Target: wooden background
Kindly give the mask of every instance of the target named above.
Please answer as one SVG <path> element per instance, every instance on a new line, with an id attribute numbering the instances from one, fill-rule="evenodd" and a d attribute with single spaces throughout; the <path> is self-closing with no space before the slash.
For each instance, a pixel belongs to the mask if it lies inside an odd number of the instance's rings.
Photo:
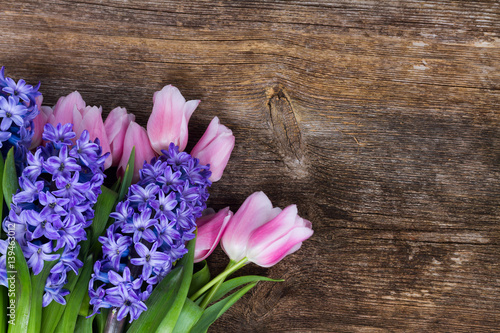
<path id="1" fill-rule="evenodd" d="M 5 65 L 7 75 L 33 83 L 41 81 L 46 105 L 54 105 L 58 98 L 77 89 L 89 105 L 102 105 L 105 113 L 119 105 L 136 114 L 140 124 L 145 125 L 152 106 L 152 94 L 166 84 L 176 85 L 188 99 L 202 100 L 189 125 L 192 147 L 212 118 L 217 115 L 236 135 L 236 147 L 223 179 L 213 186 L 210 204 L 218 209 L 228 205 L 234 210 L 254 191 L 263 190 L 278 207 L 296 203 L 302 216 L 311 220 L 316 234 L 299 251 L 269 270 L 249 265 L 241 273 L 258 273 L 287 280 L 282 284 L 262 283 L 214 324 L 212 332 L 491 332 L 499 330 L 500 316 L 500 110 L 500 1 L 473 1 L 168 1 L 152 0 L 20 1 L 0 0 L 0 65 Z M 210 261 L 215 272 L 227 263 L 223 252 L 218 250 Z"/>

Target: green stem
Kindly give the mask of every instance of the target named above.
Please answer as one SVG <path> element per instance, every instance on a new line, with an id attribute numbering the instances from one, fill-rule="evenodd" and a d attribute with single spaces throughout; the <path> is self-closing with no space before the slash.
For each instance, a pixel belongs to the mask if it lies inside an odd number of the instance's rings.
<path id="1" fill-rule="evenodd" d="M 210 302 L 213 297 L 225 280 L 225 278 L 224 278 L 220 280 L 210 289 L 210 290 L 201 303 L 200 306 L 204 310 Z M 225 270 L 229 269 L 237 263 L 231 259 Z"/>
<path id="2" fill-rule="evenodd" d="M 241 260 L 238 262 L 234 262 L 233 260 L 234 265 L 231 265 L 231 262 L 225 270 L 209 282 L 203 287 L 190 297 L 191 300 L 194 301 L 198 298 L 210 288 L 216 284 L 220 281 L 224 281 L 224 279 L 242 267 L 249 261 L 246 257 Z"/>

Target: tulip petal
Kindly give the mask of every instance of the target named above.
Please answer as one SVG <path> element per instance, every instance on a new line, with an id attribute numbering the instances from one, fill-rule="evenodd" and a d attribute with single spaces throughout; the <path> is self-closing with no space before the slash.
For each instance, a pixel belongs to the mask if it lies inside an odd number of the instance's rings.
<path id="1" fill-rule="evenodd" d="M 55 126 L 59 123 L 64 124 L 69 123 L 78 124 L 73 121 L 73 110 L 76 108 L 79 112 L 85 108 L 86 104 L 79 92 L 75 91 L 64 97 L 60 98 L 54 107 L 53 112 L 53 117 L 50 117 L 50 123 Z"/>
<path id="2" fill-rule="evenodd" d="M 250 236 L 253 231 L 265 223 L 277 216 L 281 210 L 280 208 L 273 208 L 270 199 L 262 192 L 255 192 L 247 198 L 240 208 L 233 216 L 222 237 L 221 244 L 223 249 L 230 259 L 238 261 L 244 258 L 248 241 Z"/>
<path id="3" fill-rule="evenodd" d="M 132 182 L 135 183 L 140 179 L 139 170 L 142 169 L 144 162 L 150 162 L 153 157 L 155 157 L 155 153 L 149 142 L 148 135 L 145 129 L 134 121 L 131 121 L 127 129 L 123 145 L 123 153 L 118 168 L 117 173 L 118 177 L 123 175 L 126 167 L 133 147 L 135 146 L 135 167 Z"/>
<path id="4" fill-rule="evenodd" d="M 220 124 L 218 117 L 214 117 L 202 137 L 191 151 L 191 155 L 199 159 L 201 164 L 210 165 L 210 170 L 212 173 L 210 179 L 212 182 L 219 181 L 228 162 L 235 143 L 235 138 L 230 129 Z"/>
<path id="5" fill-rule="evenodd" d="M 45 124 L 49 121 L 49 116 L 53 113 L 53 109 L 47 106 L 42 106 L 43 97 L 41 95 L 36 97 L 36 102 L 39 112 L 39 114 L 35 117 L 33 121 L 34 125 L 34 134 L 32 138 L 32 142 L 30 148 L 30 149 L 34 149 L 42 144 L 42 136 L 44 129 Z"/>
<path id="6" fill-rule="evenodd" d="M 195 157 L 198 153 L 204 149 L 209 145 L 211 141 L 215 139 L 217 135 L 220 122 L 218 117 L 217 116 L 212 119 L 212 120 L 203 135 L 193 148 L 191 152 L 191 155 Z"/>
<path id="7" fill-rule="evenodd" d="M 314 230 L 304 227 L 300 227 L 292 230 L 287 234 L 285 236 L 278 239 L 268 247 L 259 253 L 250 253 L 246 256 L 250 261 L 262 267 L 269 267 L 274 265 L 286 256 L 298 250 L 301 246 L 302 242 L 312 236 Z"/>
<path id="8" fill-rule="evenodd" d="M 273 219 L 253 231 L 249 238 L 248 245 L 248 252 L 255 253 L 259 253 L 269 246 L 278 239 L 283 237 L 295 228 L 303 226 L 302 219 L 297 214 L 297 209 L 296 205 L 290 205 L 284 209 Z"/>
<path id="9" fill-rule="evenodd" d="M 170 85 L 164 87 L 161 91 L 155 93 L 153 97 L 154 104 L 153 109 L 148 121 L 147 128 L 147 132 L 152 146 L 155 151 L 160 154 L 162 149 L 168 149 L 169 143 L 173 143 L 178 146 L 180 151 L 184 150 L 187 143 L 188 135 L 188 122 L 192 114 L 200 101 L 191 101 L 187 102 L 178 89 Z"/>
<path id="10" fill-rule="evenodd" d="M 198 228 L 194 257 L 194 262 L 199 262 L 204 260 L 213 252 L 220 240 L 233 214 L 229 209 L 229 207 L 227 207 L 214 214 L 207 215 L 200 218 L 196 221 Z"/>
<path id="11" fill-rule="evenodd" d="M 119 135 L 121 128 L 121 126 L 117 126 L 117 124 L 121 122 L 123 118 L 127 118 L 127 112 L 125 108 L 117 107 L 116 107 L 109 113 L 105 121 L 104 120 L 104 124 L 106 131 L 106 133 L 110 142 L 118 135 Z"/>
<path id="12" fill-rule="evenodd" d="M 97 137 L 99 139 L 103 154 L 110 152 L 109 141 L 105 131 L 104 124 L 102 118 L 102 108 L 94 106 L 92 107 L 88 106 L 83 109 L 83 116 L 81 121 L 77 127 L 76 131 L 77 139 L 85 129 L 89 132 L 90 136 L 90 140 L 94 141 Z M 104 169 L 110 167 L 112 162 L 112 157 L 109 155 L 105 162 Z M 78 117 L 75 111 L 74 113 L 74 118 Z M 74 124 L 78 124 L 76 120 Z"/>
<path id="13" fill-rule="evenodd" d="M 104 123 L 105 130 L 108 137 L 112 159 L 112 165 L 117 166 L 121 159 L 123 152 L 123 145 L 126 131 L 131 121 L 135 121 L 135 116 L 132 114 L 127 114 L 126 108 L 117 107 L 110 112 L 106 119 Z"/>

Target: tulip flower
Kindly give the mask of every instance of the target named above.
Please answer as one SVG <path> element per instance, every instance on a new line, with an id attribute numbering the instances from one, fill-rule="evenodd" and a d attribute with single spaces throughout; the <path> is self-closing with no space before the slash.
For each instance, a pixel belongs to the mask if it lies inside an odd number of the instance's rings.
<path id="1" fill-rule="evenodd" d="M 311 222 L 298 216 L 296 205 L 291 205 L 282 210 L 275 218 L 256 229 L 252 232 L 247 245 L 246 256 L 248 260 L 262 267 L 269 267 L 274 265 L 286 256 L 298 250 L 301 246 L 303 241 L 307 239 L 313 234 Z"/>
<path id="2" fill-rule="evenodd" d="M 199 159 L 201 164 L 210 165 L 210 170 L 212 173 L 210 180 L 214 182 L 220 179 L 228 161 L 235 144 L 235 138 L 230 129 L 220 123 L 218 117 L 214 117 L 204 134 L 192 150 L 191 155 Z"/>
<path id="3" fill-rule="evenodd" d="M 153 157 L 155 157 L 155 153 L 150 144 L 146 130 L 134 121 L 131 121 L 125 134 L 125 138 L 123 144 L 123 152 L 118 168 L 117 174 L 121 177 L 124 173 L 132 150 L 135 146 L 135 167 L 132 182 L 135 183 L 140 179 L 139 172 L 145 162 L 150 162 Z"/>
<path id="4" fill-rule="evenodd" d="M 172 143 L 179 147 L 179 151 L 183 151 L 187 145 L 188 137 L 188 123 L 190 118 L 200 101 L 196 100 L 186 101 L 178 89 L 168 84 L 162 90 L 156 92 L 153 97 L 153 109 L 147 124 L 147 131 L 151 145 L 156 152 L 160 155 L 162 149 L 168 150 L 169 144 Z"/>
<path id="5" fill-rule="evenodd" d="M 204 309 L 209 303 L 226 278 L 249 262 L 265 267 L 273 266 L 286 256 L 298 250 L 303 242 L 313 234 L 311 223 L 297 215 L 297 209 L 295 205 L 289 206 L 282 210 L 278 208 L 273 208 L 272 203 L 263 192 L 255 192 L 247 198 L 240 208 L 230 220 L 221 239 L 221 246 L 230 259 L 229 264 L 225 270 L 189 297 L 193 301 L 209 291 L 199 306 Z"/>
<path id="6" fill-rule="evenodd" d="M 253 262 L 263 267 L 269 267 L 277 263 L 287 255 L 292 253 L 299 249 L 302 242 L 312 235 L 311 223 L 297 216 L 297 209 L 295 205 L 289 206 L 282 211 L 280 208 L 273 208 L 271 202 L 263 192 L 256 192 L 247 198 L 239 210 L 235 213 L 222 237 L 221 243 L 224 250 L 231 260 L 238 262 Z"/>
<path id="7" fill-rule="evenodd" d="M 221 241 L 222 246 L 229 258 L 235 261 L 241 261 L 246 255 L 246 246 L 252 232 L 259 227 L 277 216 L 280 212 L 280 208 L 273 208 L 271 202 L 263 192 L 255 192 L 247 198 L 232 218 Z"/>
<path id="8" fill-rule="evenodd" d="M 87 106 L 81 95 L 76 91 L 64 97 L 60 97 L 58 101 L 54 107 L 52 113 L 49 117 L 48 122 L 54 126 L 55 126 L 59 123 L 64 124 L 68 123 L 72 123 L 76 125 L 73 121 L 73 111 L 77 111 L 82 110 Z M 76 137 L 80 137 L 79 136 L 78 132 Z"/>
<path id="9" fill-rule="evenodd" d="M 225 230 L 227 225 L 233 215 L 228 206 L 218 212 L 203 216 L 197 219 L 196 222 L 198 230 L 194 256 L 194 262 L 199 262 L 204 260 L 212 253 L 219 242 Z"/>
<path id="10" fill-rule="evenodd" d="M 104 124 L 102 118 L 102 108 L 94 106 L 93 107 L 87 106 L 85 102 L 77 91 L 76 91 L 65 97 L 61 97 L 53 108 L 53 112 L 48 117 L 48 122 L 54 126 L 55 126 L 59 123 L 64 124 L 69 123 L 73 123 L 73 130 L 78 138 L 84 130 L 88 130 L 91 140 L 99 139 L 103 154 L 110 152 L 110 145 L 104 128 Z M 104 167 L 107 168 L 111 166 L 112 160 L 110 155 L 106 160 Z"/>
<path id="11" fill-rule="evenodd" d="M 94 106 L 88 106 L 78 113 L 75 109 L 73 117 L 74 130 L 78 137 L 85 130 L 89 131 L 90 138 L 92 141 L 98 138 L 104 154 L 105 153 L 110 152 L 110 148 L 109 141 L 106 134 L 102 117 L 102 108 Z M 110 167 L 112 163 L 112 157 L 109 155 L 105 162 L 104 167 L 106 169 Z"/>
<path id="12" fill-rule="evenodd" d="M 135 116 L 132 114 L 128 114 L 125 108 L 117 107 L 110 112 L 106 119 L 104 123 L 105 130 L 109 141 L 111 154 L 112 158 L 112 166 L 117 166 L 120 162 L 123 152 L 123 145 L 126 131 L 130 123 L 135 120 Z"/>

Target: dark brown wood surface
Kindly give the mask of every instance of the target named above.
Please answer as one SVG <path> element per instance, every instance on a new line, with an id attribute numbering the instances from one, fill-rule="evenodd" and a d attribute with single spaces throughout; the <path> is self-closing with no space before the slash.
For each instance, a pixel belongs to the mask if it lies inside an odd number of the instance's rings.
<path id="1" fill-rule="evenodd" d="M 78 89 L 89 105 L 102 105 L 105 113 L 119 105 L 136 114 L 139 123 L 145 125 L 152 106 L 152 94 L 166 84 L 176 85 L 188 99 L 203 100 L 189 123 L 191 148 L 215 115 L 236 135 L 236 148 L 223 178 L 212 187 L 210 203 L 215 209 L 230 205 L 233 211 L 254 191 L 263 190 L 278 207 L 296 203 L 302 216 L 312 220 L 315 233 L 300 250 L 269 270 L 249 265 L 243 271 L 287 280 L 283 283 L 261 283 L 213 325 L 212 332 L 491 332 L 499 330 L 500 318 L 500 7 L 499 1 L 157 1 L 95 0 L 75 1 L 0 1 L 0 65 L 7 66 L 7 75 L 33 83 L 41 81 L 46 105 L 53 105 L 59 97 Z M 220 249 L 210 260 L 214 271 L 220 271 L 227 261 Z"/>

